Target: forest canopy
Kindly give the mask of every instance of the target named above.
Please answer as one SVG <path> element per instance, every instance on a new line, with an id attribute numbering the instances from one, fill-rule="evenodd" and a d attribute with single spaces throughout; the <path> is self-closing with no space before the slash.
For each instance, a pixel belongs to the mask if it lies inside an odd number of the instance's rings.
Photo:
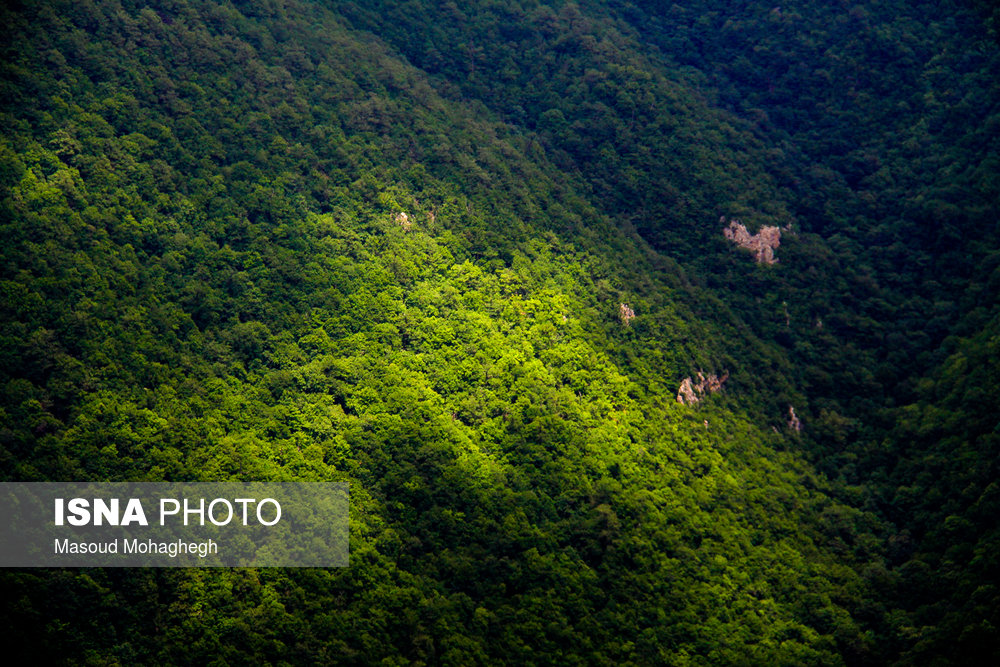
<path id="1" fill-rule="evenodd" d="M 25 569 L 0 572 L 0 615 L 12 660 L 72 664 L 657 664 L 866 665 L 991 664 L 1000 660 L 1000 469 L 1000 309 L 1000 59 L 996 11 L 985 2 L 910 3 L 610 2 L 156 1 L 7 2 L 0 19 L 0 481 L 336 481 L 350 484 L 351 565 L 333 569 Z M 737 244 L 723 233 L 735 220 L 744 229 Z"/>

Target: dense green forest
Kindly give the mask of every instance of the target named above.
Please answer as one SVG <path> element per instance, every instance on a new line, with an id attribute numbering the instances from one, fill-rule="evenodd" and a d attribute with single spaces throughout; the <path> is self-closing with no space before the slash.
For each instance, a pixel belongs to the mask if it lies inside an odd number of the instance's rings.
<path id="1" fill-rule="evenodd" d="M 405 2 L 25 0 L 0 7 L 0 481 L 336 481 L 350 484 L 350 566 L 331 569 L 29 569 L 0 571 L 0 625 L 13 663 L 96 665 L 169 664 L 1000 665 L 1000 13 L 986 0 L 830 3 L 701 0 Z M 723 230 L 738 219 L 757 240 L 780 236 L 772 264 L 728 239 Z"/>

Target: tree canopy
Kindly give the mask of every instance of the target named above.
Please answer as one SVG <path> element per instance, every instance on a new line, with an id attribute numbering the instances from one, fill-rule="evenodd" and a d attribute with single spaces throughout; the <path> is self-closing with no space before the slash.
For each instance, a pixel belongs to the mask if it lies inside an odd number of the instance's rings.
<path id="1" fill-rule="evenodd" d="M 765 664 L 769 665 L 988 664 L 1000 659 L 998 354 L 1000 86 L 996 11 L 983 2 L 743 3 L 408 1 L 55 1 L 5 4 L 0 37 L 0 472 L 4 481 L 337 481 L 351 484 L 351 565 L 343 569 L 11 570 L 0 573 L 0 613 L 12 659 L 73 664 Z M 751 234 L 773 228 L 775 264 L 760 263 L 722 233 L 737 218 Z M 702 377 L 696 402 L 676 399 L 684 380 Z"/>

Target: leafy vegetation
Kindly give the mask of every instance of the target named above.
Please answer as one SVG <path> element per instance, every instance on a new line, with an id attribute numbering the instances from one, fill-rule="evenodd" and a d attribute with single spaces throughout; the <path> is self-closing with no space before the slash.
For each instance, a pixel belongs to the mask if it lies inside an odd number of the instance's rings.
<path id="1" fill-rule="evenodd" d="M 82 2 L 4 6 L 0 160 L 0 470 L 4 480 L 333 480 L 351 484 L 351 565 L 339 570 L 28 570 L 3 572 L 1 615 L 13 659 L 82 664 L 879 664 L 988 663 L 998 659 L 997 452 L 998 103 L 995 13 L 983 4 L 863 3 L 850 8 L 802 3 L 628 3 L 226 2 Z M 777 265 L 763 266 L 724 239 L 719 216 L 783 228 Z M 699 372 L 729 374 L 723 389 L 690 407 L 674 399 L 682 380 Z"/>

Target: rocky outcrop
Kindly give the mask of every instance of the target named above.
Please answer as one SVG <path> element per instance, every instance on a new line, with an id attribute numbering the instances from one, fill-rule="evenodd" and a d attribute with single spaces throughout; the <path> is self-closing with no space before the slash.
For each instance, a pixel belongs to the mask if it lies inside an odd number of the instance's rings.
<path id="1" fill-rule="evenodd" d="M 694 404 L 700 401 L 700 397 L 694 390 L 691 377 L 686 377 L 681 384 L 677 396 L 677 401 L 682 404 Z"/>
<path id="2" fill-rule="evenodd" d="M 626 326 L 630 326 L 631 321 L 635 319 L 636 315 L 633 309 L 627 303 L 620 303 L 619 314 L 622 323 Z"/>
<path id="3" fill-rule="evenodd" d="M 393 215 L 393 220 L 405 231 L 410 231 L 412 228 L 412 222 L 410 218 L 406 212 L 399 212 Z"/>
<path id="4" fill-rule="evenodd" d="M 738 220 L 732 219 L 723 231 L 724 236 L 741 247 L 754 251 L 756 262 L 766 264 L 773 264 L 778 261 L 774 256 L 774 250 L 780 246 L 781 230 L 775 226 L 763 226 L 757 234 L 751 235 L 745 226 Z M 719 221 L 725 224 L 726 220 L 724 215 Z"/>
<path id="5" fill-rule="evenodd" d="M 725 371 L 721 377 L 713 373 L 706 375 L 699 371 L 696 375 L 698 379 L 697 382 L 690 377 L 685 378 L 680 385 L 677 396 L 677 401 L 682 404 L 689 405 L 694 405 L 701 401 L 706 395 L 720 391 L 729 377 L 729 373 Z"/>
<path id="6" fill-rule="evenodd" d="M 802 426 L 801 422 L 795 412 L 794 407 L 790 405 L 789 407 L 787 424 L 790 429 L 796 432 L 801 432 Z"/>

